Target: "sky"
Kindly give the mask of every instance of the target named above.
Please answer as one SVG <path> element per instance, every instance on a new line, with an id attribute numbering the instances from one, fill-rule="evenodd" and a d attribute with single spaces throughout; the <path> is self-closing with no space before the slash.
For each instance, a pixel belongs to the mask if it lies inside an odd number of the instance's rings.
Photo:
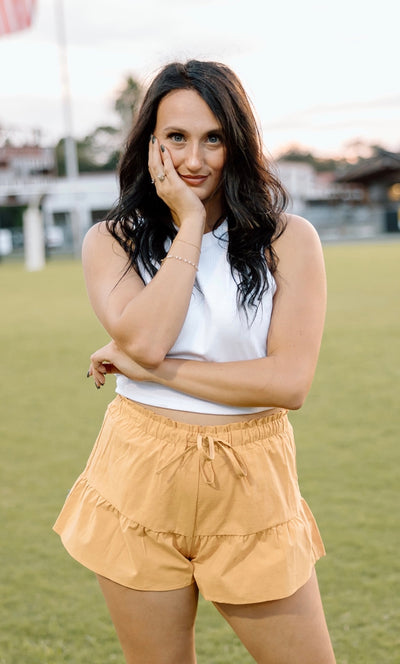
<path id="1" fill-rule="evenodd" d="M 58 33 L 58 15 L 63 5 L 67 38 L 67 57 L 71 99 L 73 133 L 79 139 L 101 124 L 117 124 L 113 102 L 127 75 L 131 75 L 146 86 L 161 66 L 170 61 L 193 58 L 218 60 L 232 67 L 240 78 L 253 103 L 267 149 L 274 156 L 292 144 L 309 149 L 322 156 L 350 155 L 353 143 L 380 144 L 391 150 L 400 150 L 400 37 L 399 32 L 400 4 L 399 0 L 334 0 L 94 0 L 37 0 L 37 9 L 31 29 L 0 37 L 0 129 L 14 132 L 40 129 L 43 144 L 51 144 L 66 133 L 62 99 L 63 91 Z"/>

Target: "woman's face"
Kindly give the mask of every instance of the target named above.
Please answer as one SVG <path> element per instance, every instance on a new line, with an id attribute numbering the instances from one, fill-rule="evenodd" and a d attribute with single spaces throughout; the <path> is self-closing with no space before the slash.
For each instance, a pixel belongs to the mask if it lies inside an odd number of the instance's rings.
<path id="1" fill-rule="evenodd" d="M 167 147 L 178 175 L 198 196 L 203 203 L 221 201 L 222 193 L 219 188 L 226 159 L 226 150 L 224 145 L 221 126 L 209 107 L 196 91 L 183 89 L 170 92 L 161 101 L 158 108 L 156 125 L 154 133 L 160 143 Z"/>

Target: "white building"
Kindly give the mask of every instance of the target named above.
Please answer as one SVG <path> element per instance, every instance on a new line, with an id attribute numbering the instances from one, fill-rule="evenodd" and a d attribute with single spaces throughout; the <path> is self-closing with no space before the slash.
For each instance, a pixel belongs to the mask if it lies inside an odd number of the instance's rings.
<path id="1" fill-rule="evenodd" d="M 365 201 L 365 193 L 360 185 L 340 182 L 335 178 L 335 172 L 317 172 L 311 164 L 283 159 L 277 162 L 278 173 L 290 196 L 291 200 L 289 211 L 305 217 L 314 225 L 322 239 L 326 240 L 346 237 L 357 238 L 373 237 L 381 233 L 383 229 L 380 215 L 375 208 Z"/>
<path id="2" fill-rule="evenodd" d="M 4 231 L 4 225 L 1 221 L 1 207 L 22 206 L 40 210 L 44 241 L 49 251 L 55 251 L 73 253 L 78 256 L 83 237 L 90 226 L 95 222 L 102 219 L 115 202 L 118 196 L 118 185 L 116 173 L 94 173 L 81 175 L 75 178 L 37 177 L 16 177 L 6 183 L 0 181 L 0 223 Z M 18 244 L 22 244 L 21 237 L 21 230 L 11 229 L 11 233 L 14 239 L 14 250 Z"/>
<path id="3" fill-rule="evenodd" d="M 53 148 L 46 148 L 36 145 L 13 146 L 6 144 L 0 147 L 0 184 L 5 185 L 12 183 L 15 179 L 38 178 L 42 178 L 55 173 L 55 154 Z"/>
<path id="4" fill-rule="evenodd" d="M 296 214 L 303 215 L 305 210 L 307 198 L 312 195 L 315 188 L 315 170 L 310 164 L 302 162 L 293 161 L 279 160 L 277 163 L 278 175 L 288 192 L 291 198 L 289 210 Z"/>

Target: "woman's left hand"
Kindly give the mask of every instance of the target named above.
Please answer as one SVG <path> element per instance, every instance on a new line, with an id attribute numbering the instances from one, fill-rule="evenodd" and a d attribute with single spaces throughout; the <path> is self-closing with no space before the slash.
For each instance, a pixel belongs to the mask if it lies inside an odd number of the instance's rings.
<path id="1" fill-rule="evenodd" d="M 107 373 L 119 373 L 124 375 L 133 380 L 140 381 L 150 379 L 150 371 L 138 364 L 122 351 L 113 340 L 94 352 L 91 356 L 89 369 L 87 375 L 88 377 L 93 376 L 95 384 L 98 389 L 105 383 Z"/>

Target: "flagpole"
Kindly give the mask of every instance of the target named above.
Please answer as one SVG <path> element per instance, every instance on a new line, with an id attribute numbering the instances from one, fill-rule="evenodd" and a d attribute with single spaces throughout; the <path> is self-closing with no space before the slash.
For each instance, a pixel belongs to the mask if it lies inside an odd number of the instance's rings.
<path id="1" fill-rule="evenodd" d="M 73 135 L 73 127 L 72 108 L 70 86 L 68 66 L 66 32 L 63 0 L 55 0 L 56 6 L 56 17 L 58 37 L 59 49 L 60 67 L 62 90 L 62 101 L 64 120 L 65 136 L 64 140 L 65 162 L 65 169 L 67 178 L 77 177 L 79 173 L 76 145 Z"/>

